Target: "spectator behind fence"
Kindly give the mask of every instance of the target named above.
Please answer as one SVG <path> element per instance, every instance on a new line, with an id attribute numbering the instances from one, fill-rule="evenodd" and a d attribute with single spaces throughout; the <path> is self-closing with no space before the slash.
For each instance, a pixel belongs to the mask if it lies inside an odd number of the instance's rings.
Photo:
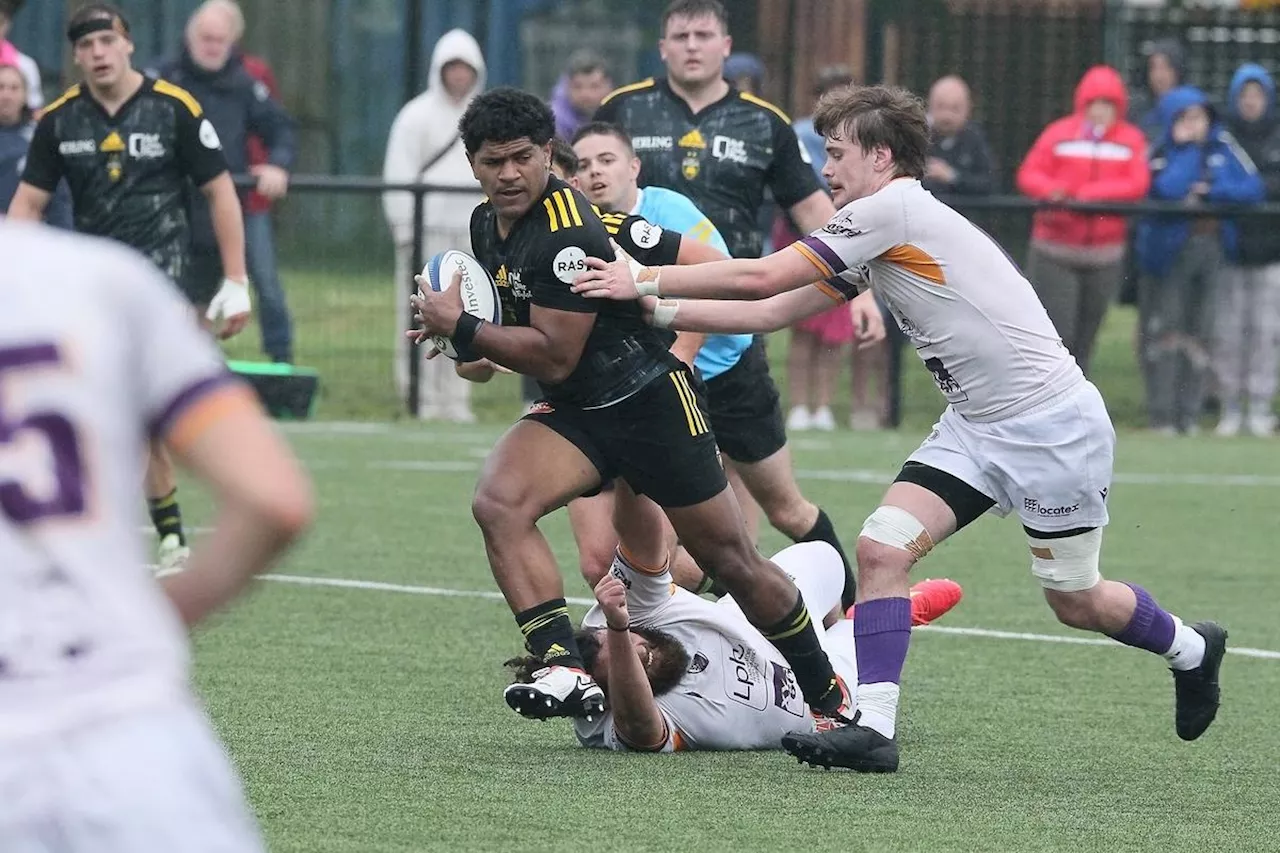
<path id="1" fill-rule="evenodd" d="M 1107 65 L 1088 69 L 1076 88 L 1074 99 L 1075 112 L 1048 125 L 1036 141 L 1017 172 L 1018 189 L 1031 198 L 1050 201 L 1111 202 L 1140 201 L 1147 193 L 1150 181 L 1143 135 L 1137 127 L 1124 120 L 1128 97 L 1119 74 Z M 1121 216 L 1103 216 L 1050 209 L 1035 214 L 1026 273 L 1069 351 L 1088 376 L 1092 351 L 1098 330 L 1123 277 L 1128 222 Z"/>
<path id="2" fill-rule="evenodd" d="M 572 139 L 578 128 L 589 121 L 605 96 L 614 88 L 613 78 L 604 59 L 593 51 L 585 49 L 576 52 L 570 56 L 568 67 L 557 83 L 550 100 L 556 124 L 556 134 L 564 140 Z"/>
<path id="3" fill-rule="evenodd" d="M 1159 104 L 1164 95 L 1186 82 L 1186 53 L 1181 43 L 1175 38 L 1155 40 L 1146 54 L 1143 85 L 1132 93 L 1128 115 L 1129 120 L 1141 129 L 1149 144 L 1157 144 L 1165 130 L 1159 114 Z"/>
<path id="4" fill-rule="evenodd" d="M 931 129 L 931 140 L 923 186 L 934 193 L 987 194 L 993 191 L 994 177 L 993 160 L 987 140 L 981 130 L 970 120 L 972 105 L 969 87 L 961 77 L 952 75 L 938 79 L 930 89 L 928 100 L 928 118 Z"/>
<path id="5" fill-rule="evenodd" d="M 0 65 L 14 66 L 19 70 L 25 80 L 26 101 L 27 107 L 33 112 L 39 111 L 44 105 L 44 98 L 39 67 L 34 59 L 18 50 L 7 38 L 11 27 L 12 20 L 25 4 L 25 0 L 0 0 Z"/>
<path id="6" fill-rule="evenodd" d="M 1237 226 L 1229 219 L 1162 214 L 1146 217 L 1140 222 L 1135 242 L 1142 276 L 1139 288 L 1143 363 L 1149 426 L 1160 434 L 1195 433 L 1210 365 L 1210 342 L 1217 280 L 1224 257 L 1237 259 Z M 1214 109 L 1203 91 L 1190 86 L 1173 89 L 1160 101 L 1159 111 L 1164 131 L 1151 153 L 1152 199 L 1182 202 L 1191 208 L 1206 203 L 1258 202 L 1264 198 L 1265 188 L 1251 160 L 1219 122 Z"/>
<path id="7" fill-rule="evenodd" d="M 27 154 L 36 125 L 31 111 L 27 103 L 26 79 L 20 68 L 14 65 L 0 63 L 0 219 L 8 208 L 17 189 L 25 166 Z M 61 181 L 44 213 L 44 220 L 49 224 L 70 230 L 72 226 L 72 211 L 69 190 L 65 181 Z"/>
<path id="8" fill-rule="evenodd" d="M 483 201 L 459 133 L 458 122 L 471 100 L 484 88 L 486 67 L 479 45 L 465 30 L 455 29 L 444 34 L 434 47 L 426 90 L 403 107 L 392 124 L 384 164 L 384 180 L 395 183 L 419 182 L 471 191 L 427 193 L 424 197 L 424 260 L 448 248 L 470 249 L 469 223 L 473 209 Z M 394 374 L 402 396 L 407 392 L 410 346 L 402 331 L 412 326 L 407 296 L 416 270 L 411 269 L 414 233 L 414 197 L 408 192 L 388 192 L 383 195 L 384 212 L 396 246 Z M 474 421 L 470 403 L 471 383 L 456 375 L 453 361 L 442 357 L 420 362 L 418 418 L 468 423 Z"/>
<path id="9" fill-rule="evenodd" d="M 1220 276 L 1214 364 L 1223 411 L 1216 432 L 1225 436 L 1237 435 L 1244 426 L 1255 436 L 1270 436 L 1275 428 L 1274 405 L 1280 373 L 1280 223 L 1272 218 L 1245 218 L 1240 221 L 1237 254 Z M 1239 67 L 1230 85 L 1226 126 L 1259 170 L 1269 200 L 1280 200 L 1280 120 L 1275 107 L 1275 83 L 1264 67 L 1251 63 Z"/>
<path id="10" fill-rule="evenodd" d="M 267 88 L 248 73 L 237 46 L 244 32 L 244 17 L 234 0 L 206 0 L 188 19 L 181 55 L 163 62 L 150 73 L 176 83 L 194 95 L 218 135 L 232 175 L 250 172 L 247 139 L 252 134 L 266 141 L 269 163 L 252 167 L 260 193 L 275 200 L 287 194 L 289 174 L 296 155 L 295 125 L 280 103 L 272 98 Z M 274 362 L 292 362 L 291 322 L 273 258 L 269 264 L 261 264 L 262 237 L 252 249 L 248 243 L 251 224 L 246 218 L 246 260 L 253 264 L 248 270 L 256 295 L 263 350 Z M 192 268 L 194 276 L 220 280 L 222 272 L 206 202 L 193 196 L 191 200 L 192 232 Z"/>

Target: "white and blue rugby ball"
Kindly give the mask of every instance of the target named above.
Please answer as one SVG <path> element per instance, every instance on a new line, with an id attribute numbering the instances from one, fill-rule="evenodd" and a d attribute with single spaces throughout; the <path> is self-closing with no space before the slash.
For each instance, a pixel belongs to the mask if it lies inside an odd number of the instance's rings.
<path id="1" fill-rule="evenodd" d="M 501 324 L 502 307 L 498 288 L 492 276 L 478 260 L 466 252 L 450 249 L 436 255 L 429 260 L 422 274 L 433 291 L 441 292 L 451 285 L 455 272 L 460 270 L 462 274 L 461 282 L 463 310 L 470 315 L 495 324 Z M 433 345 L 444 355 L 455 360 L 468 360 L 464 353 L 461 357 L 451 338 L 442 335 L 432 336 Z"/>

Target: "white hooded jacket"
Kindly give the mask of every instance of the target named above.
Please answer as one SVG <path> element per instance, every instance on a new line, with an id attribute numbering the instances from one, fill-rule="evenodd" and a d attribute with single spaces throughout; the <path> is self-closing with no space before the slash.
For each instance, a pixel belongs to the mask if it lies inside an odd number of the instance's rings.
<path id="1" fill-rule="evenodd" d="M 424 197 L 426 230 L 467 230 L 471 212 L 483 199 L 471 170 L 458 129 L 458 122 L 473 98 L 485 88 L 486 66 L 478 42 L 463 29 L 454 29 L 444 34 L 434 47 L 426 90 L 408 103 L 400 110 L 391 128 L 385 157 L 383 177 L 387 182 L 408 183 L 420 181 L 431 184 L 477 190 L 476 194 L 430 193 Z M 383 195 L 384 213 L 397 246 L 405 246 L 412 241 L 413 219 L 413 195 L 405 192 L 388 192 Z M 478 72 L 475 87 L 459 101 L 454 101 L 445 90 L 442 80 L 443 66 L 454 60 L 464 61 Z"/>

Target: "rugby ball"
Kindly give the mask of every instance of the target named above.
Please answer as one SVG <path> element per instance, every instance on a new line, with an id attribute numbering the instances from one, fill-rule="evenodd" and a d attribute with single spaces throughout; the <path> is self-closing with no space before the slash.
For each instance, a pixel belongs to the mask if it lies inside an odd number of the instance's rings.
<path id="1" fill-rule="evenodd" d="M 455 273 L 461 271 L 461 281 L 463 310 L 471 315 L 495 324 L 500 324 L 502 311 L 499 291 L 493 278 L 478 260 L 465 252 L 450 249 L 438 254 L 430 259 L 421 274 L 434 292 L 441 292 L 451 286 Z M 455 360 L 475 360 L 474 356 L 459 352 L 450 338 L 442 335 L 432 336 L 432 343 L 444 355 Z"/>

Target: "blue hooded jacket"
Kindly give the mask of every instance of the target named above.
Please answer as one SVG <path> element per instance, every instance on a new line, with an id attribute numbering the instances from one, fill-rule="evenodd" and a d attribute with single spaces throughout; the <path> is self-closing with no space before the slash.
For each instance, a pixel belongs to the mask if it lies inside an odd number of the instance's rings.
<path id="1" fill-rule="evenodd" d="M 1265 185 L 1267 198 L 1274 201 L 1280 198 L 1280 112 L 1276 108 L 1276 89 L 1274 81 L 1265 68 L 1255 63 L 1246 63 L 1235 72 L 1229 88 L 1226 124 L 1232 135 L 1253 161 Z M 1240 223 L 1237 261 L 1244 266 L 1264 266 L 1280 262 L 1280 226 L 1275 219 L 1243 218 Z M 1247 120 L 1239 114 L 1238 103 L 1241 92 L 1250 81 L 1260 84 L 1266 96 L 1268 109 L 1256 120 Z"/>
<path id="2" fill-rule="evenodd" d="M 1265 187 L 1251 160 L 1222 125 L 1206 94 L 1197 88 L 1184 86 L 1173 89 L 1160 100 L 1158 110 L 1163 134 L 1150 153 L 1152 179 L 1150 197 L 1157 200 L 1177 201 L 1186 199 L 1197 182 L 1206 182 L 1210 189 L 1204 200 L 1211 203 L 1244 203 L 1261 201 L 1265 196 Z M 1135 246 L 1141 271 L 1156 276 L 1166 275 L 1174 265 L 1191 232 L 1192 218 L 1176 214 L 1161 214 L 1145 218 L 1138 226 Z M 1174 121 L 1191 106 L 1201 106 L 1209 111 L 1211 124 L 1207 140 L 1202 144 L 1176 144 L 1172 137 Z M 1237 228 L 1232 220 L 1221 220 L 1221 236 L 1224 253 L 1233 260 L 1236 254 Z"/>

